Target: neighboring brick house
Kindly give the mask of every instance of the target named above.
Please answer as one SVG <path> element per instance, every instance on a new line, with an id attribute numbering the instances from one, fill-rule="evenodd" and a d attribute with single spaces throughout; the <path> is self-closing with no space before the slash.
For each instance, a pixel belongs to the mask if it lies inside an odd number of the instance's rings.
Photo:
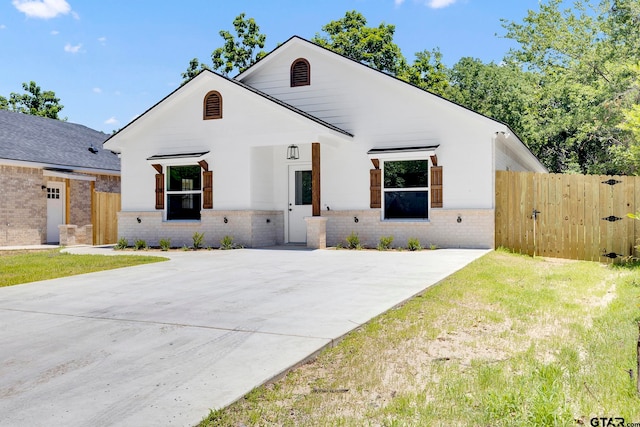
<path id="1" fill-rule="evenodd" d="M 285 243 L 305 243 L 311 247 L 342 244 L 351 233 L 358 233 L 361 243 L 374 248 L 382 236 L 395 236 L 394 245 L 406 245 L 409 238 L 418 238 L 423 246 L 490 248 L 494 245 L 495 215 L 495 178 L 497 170 L 546 172 L 541 163 L 506 124 L 497 121 L 303 39 L 295 36 L 233 79 L 205 70 L 142 114 L 104 143 L 106 148 L 121 154 L 123 167 L 122 208 L 117 219 L 119 237 L 144 240 L 154 246 L 163 238 L 170 238 L 173 245 L 190 244 L 194 232 L 205 232 L 205 244 L 215 246 L 227 234 L 243 245 L 256 247 Z"/>
<path id="2" fill-rule="evenodd" d="M 0 110 L 0 192 L 2 199 L 0 206 L 0 246 L 28 245 L 60 242 L 59 225 L 66 224 L 83 226 L 92 224 L 91 209 L 92 191 L 120 193 L 120 161 L 118 156 L 102 147 L 108 135 L 77 124 L 4 110 Z"/>

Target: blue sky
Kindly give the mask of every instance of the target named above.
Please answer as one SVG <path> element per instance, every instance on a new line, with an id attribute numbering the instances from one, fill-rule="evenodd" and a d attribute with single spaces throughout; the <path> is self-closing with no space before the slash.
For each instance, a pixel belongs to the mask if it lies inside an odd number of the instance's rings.
<path id="1" fill-rule="evenodd" d="M 256 19 L 262 33 L 267 34 L 267 52 L 294 34 L 310 39 L 328 22 L 343 17 L 346 11 L 357 10 L 366 17 L 371 27 L 383 22 L 396 25 L 395 41 L 409 61 L 413 60 L 415 52 L 438 47 L 443 54 L 445 63 L 450 66 L 466 56 L 499 62 L 514 43 L 501 37 L 504 32 L 499 19 L 521 22 L 529 9 L 538 10 L 538 0 L 232 0 L 191 0 L 187 2 L 171 0 L 0 0 L 0 58 L 1 62 L 0 95 L 8 97 L 11 92 L 23 93 L 21 83 L 33 80 L 44 90 L 53 90 L 64 106 L 60 116 L 107 133 L 122 127 L 179 86 L 190 59 L 196 57 L 210 65 L 210 53 L 221 44 L 220 29 L 232 30 L 232 20 L 242 12 Z"/>

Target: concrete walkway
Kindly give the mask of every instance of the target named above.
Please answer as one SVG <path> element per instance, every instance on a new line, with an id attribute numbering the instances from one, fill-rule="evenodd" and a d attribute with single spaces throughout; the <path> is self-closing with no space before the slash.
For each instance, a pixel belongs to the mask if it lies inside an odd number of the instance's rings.
<path id="1" fill-rule="evenodd" d="M 5 426 L 172 426 L 194 426 L 214 408 L 223 407 L 325 347 L 353 329 L 427 288 L 487 252 L 482 250 L 445 250 L 414 252 L 389 252 L 334 250 L 296 250 L 245 249 L 228 251 L 171 252 L 168 262 L 95 273 L 4 288 L 0 288 L 0 425 Z M 114 254 L 110 248 L 73 248 L 70 252 Z"/>

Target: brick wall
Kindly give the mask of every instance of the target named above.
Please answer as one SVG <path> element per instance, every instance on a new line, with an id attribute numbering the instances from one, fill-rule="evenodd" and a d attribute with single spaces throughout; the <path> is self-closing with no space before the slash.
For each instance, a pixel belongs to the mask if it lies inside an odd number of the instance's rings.
<path id="1" fill-rule="evenodd" d="M 65 182 L 65 179 L 54 177 L 44 177 L 42 169 L 34 168 L 0 165 L 0 194 L 2 198 L 0 205 L 0 246 L 33 245 L 46 243 L 47 227 L 47 206 L 46 191 L 41 188 L 49 182 Z M 69 183 L 69 193 L 70 209 L 68 223 L 83 226 L 91 224 L 91 182 L 71 179 Z M 97 191 L 120 193 L 120 176 L 96 175 L 95 187 Z"/>
<path id="2" fill-rule="evenodd" d="M 171 247 L 193 246 L 193 241 L 192 237 L 195 232 L 204 233 L 203 247 L 219 247 L 221 238 L 228 235 L 233 237 L 235 243 L 248 247 L 264 247 L 283 243 L 284 229 L 283 211 L 222 211 L 204 210 L 200 221 L 163 221 L 161 211 L 153 212 L 118 212 L 118 237 L 127 239 L 130 245 L 134 244 L 135 240 L 143 238 L 149 246 L 159 246 L 159 239 L 171 239 Z"/>
<path id="3" fill-rule="evenodd" d="M 0 165 L 0 192 L 2 199 L 0 206 L 0 246 L 42 244 L 46 239 L 46 193 L 41 186 L 47 184 L 40 169 Z"/>
<path id="4" fill-rule="evenodd" d="M 394 236 L 393 247 L 406 247 L 409 238 L 418 238 L 424 248 L 434 244 L 440 248 L 493 248 L 495 223 L 494 218 L 494 210 L 490 209 L 478 210 L 457 209 L 459 210 L 431 209 L 429 221 L 380 221 L 380 210 L 373 209 L 369 210 L 339 211 L 323 211 L 322 216 L 327 217 L 327 245 L 334 246 L 339 243 L 345 245 L 347 236 L 353 232 L 358 234 L 361 244 L 375 249 L 381 236 Z M 458 215 L 462 221 L 458 223 Z"/>

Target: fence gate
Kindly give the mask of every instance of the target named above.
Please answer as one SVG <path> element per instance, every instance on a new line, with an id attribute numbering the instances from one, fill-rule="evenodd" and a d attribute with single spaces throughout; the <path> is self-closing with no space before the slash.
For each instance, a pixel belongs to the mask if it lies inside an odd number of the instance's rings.
<path id="1" fill-rule="evenodd" d="M 94 245 L 112 244 L 117 243 L 117 213 L 121 208 L 121 198 L 119 193 L 110 193 L 94 191 L 92 201 L 93 238 Z"/>
<path id="2" fill-rule="evenodd" d="M 640 177 L 584 175 L 546 174 L 526 172 L 497 171 L 496 176 L 496 223 L 495 244 L 525 254 L 583 260 L 606 261 L 635 254 L 634 247 L 639 236 L 640 222 L 627 217 L 627 213 L 635 213 L 640 207 Z"/>

